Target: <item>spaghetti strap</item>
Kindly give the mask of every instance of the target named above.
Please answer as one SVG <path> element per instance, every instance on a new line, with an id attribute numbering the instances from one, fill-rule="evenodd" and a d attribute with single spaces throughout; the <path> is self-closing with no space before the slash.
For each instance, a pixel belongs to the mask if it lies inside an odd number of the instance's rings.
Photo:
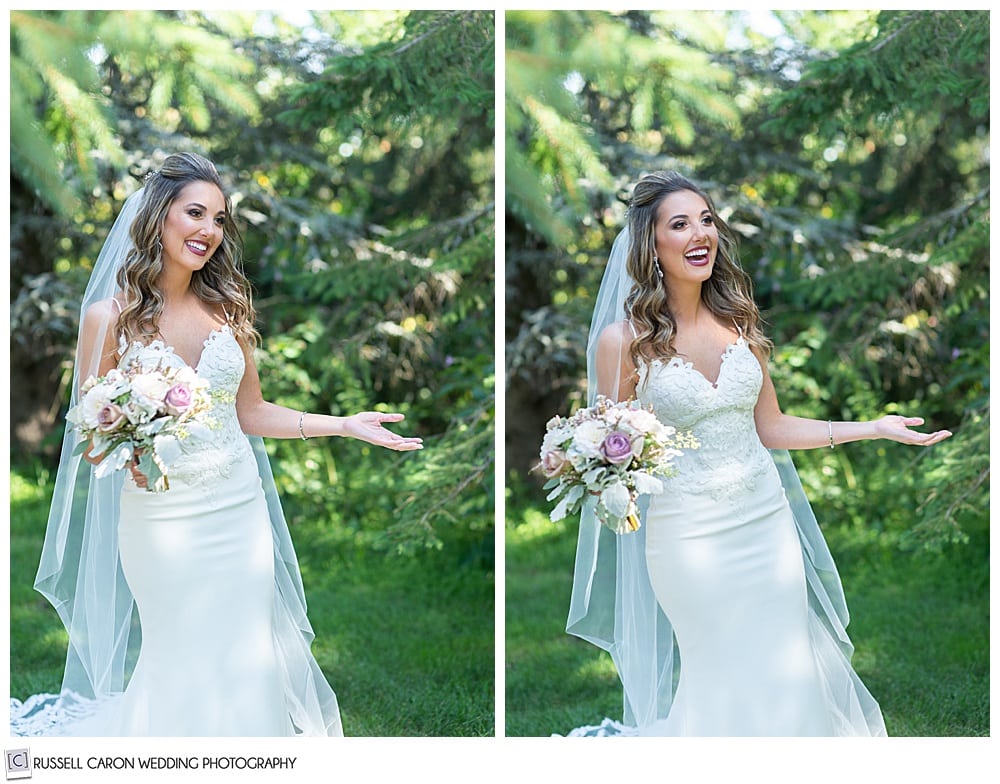
<path id="1" fill-rule="evenodd" d="M 123 332 L 118 338 L 118 348 L 116 353 L 119 361 L 128 347 L 128 342 Z M 112 296 L 112 302 L 116 310 L 116 315 L 120 317 L 122 310 L 122 304 L 118 301 L 117 296 Z"/>
<path id="2" fill-rule="evenodd" d="M 638 337 L 637 332 L 633 324 L 630 319 L 626 319 L 625 321 L 628 325 L 633 335 L 633 339 Z"/>
<path id="3" fill-rule="evenodd" d="M 733 322 L 738 332 L 739 337 L 742 338 L 744 337 L 742 329 L 738 323 L 734 320 Z"/>

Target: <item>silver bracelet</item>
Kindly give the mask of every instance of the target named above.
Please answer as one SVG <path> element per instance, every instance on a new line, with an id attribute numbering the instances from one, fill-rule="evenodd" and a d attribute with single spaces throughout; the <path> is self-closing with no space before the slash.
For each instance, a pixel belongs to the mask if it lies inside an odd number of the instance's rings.
<path id="1" fill-rule="evenodd" d="M 828 420 L 829 442 L 829 446 L 832 450 L 834 447 L 834 441 L 832 427 L 832 420 Z"/>
<path id="2" fill-rule="evenodd" d="M 308 440 L 308 438 L 305 434 L 303 429 L 303 425 L 304 417 L 306 412 L 302 411 L 300 414 L 298 425 L 299 432 L 302 440 Z M 831 441 L 832 443 L 832 436 Z"/>

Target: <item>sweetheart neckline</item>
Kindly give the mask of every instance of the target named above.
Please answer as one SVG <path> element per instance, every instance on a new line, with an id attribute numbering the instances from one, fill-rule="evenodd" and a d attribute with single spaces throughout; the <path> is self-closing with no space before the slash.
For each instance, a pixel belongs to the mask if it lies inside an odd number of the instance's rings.
<path id="1" fill-rule="evenodd" d="M 739 345 L 748 346 L 742 334 L 732 343 L 728 344 L 720 356 L 721 362 L 715 382 L 710 381 L 704 373 L 694 367 L 693 362 L 682 360 L 678 354 L 668 359 L 655 359 L 651 361 L 650 365 L 658 364 L 667 367 L 677 367 L 691 371 L 700 378 L 714 390 L 718 390 L 727 358 Z"/>
<path id="2" fill-rule="evenodd" d="M 164 340 L 157 338 L 147 344 L 143 343 L 139 340 L 134 340 L 131 345 L 132 347 L 139 346 L 143 348 L 151 348 L 159 344 L 163 349 L 168 351 L 187 367 L 198 373 L 200 366 L 210 342 L 214 339 L 216 335 L 226 333 L 233 334 L 228 323 L 212 329 L 207 336 L 202 342 L 202 348 L 197 361 L 194 365 L 190 364 L 176 349 L 173 345 L 167 344 Z"/>

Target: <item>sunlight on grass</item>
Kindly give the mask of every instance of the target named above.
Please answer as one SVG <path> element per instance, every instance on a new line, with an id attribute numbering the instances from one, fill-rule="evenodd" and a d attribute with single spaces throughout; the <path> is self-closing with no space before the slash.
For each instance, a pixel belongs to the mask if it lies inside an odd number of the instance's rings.
<path id="1" fill-rule="evenodd" d="M 861 550 L 887 550 L 892 551 L 897 550 L 901 539 L 901 533 L 894 530 L 878 530 L 872 527 L 856 524 L 845 524 L 827 527 L 824 532 L 828 540 L 828 545 L 836 558 L 838 551 Z"/>
<path id="2" fill-rule="evenodd" d="M 49 646 L 61 648 L 65 648 L 68 644 L 69 638 L 65 628 L 60 626 L 51 630 L 43 635 L 42 641 L 45 646 Z"/>
<path id="3" fill-rule="evenodd" d="M 878 666 L 878 655 L 871 644 L 862 649 L 856 649 L 851 659 L 851 663 L 856 672 L 860 674 L 877 672 Z"/>
<path id="4" fill-rule="evenodd" d="M 600 680 L 610 678 L 616 682 L 618 679 L 618 673 L 610 656 L 604 655 L 591 659 L 589 659 L 582 663 L 576 670 L 576 674 L 580 677 L 588 681 L 596 679 Z"/>
<path id="5" fill-rule="evenodd" d="M 45 499 L 47 487 L 47 473 L 40 476 L 36 482 L 30 481 L 27 477 L 13 470 L 10 474 L 10 500 L 11 504 L 41 501 Z"/>
<path id="6" fill-rule="evenodd" d="M 506 540 L 508 544 L 515 545 L 531 543 L 536 543 L 559 538 L 567 532 L 566 519 L 555 522 L 550 521 L 547 514 L 536 508 L 526 508 L 517 522 L 509 521 L 506 530 Z"/>

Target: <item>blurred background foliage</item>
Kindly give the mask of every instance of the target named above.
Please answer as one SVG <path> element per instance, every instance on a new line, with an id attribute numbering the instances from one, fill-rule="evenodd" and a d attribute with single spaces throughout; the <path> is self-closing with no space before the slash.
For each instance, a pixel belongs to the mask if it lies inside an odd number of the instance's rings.
<path id="1" fill-rule="evenodd" d="M 425 451 L 404 456 L 341 439 L 268 443 L 291 525 L 322 519 L 326 534 L 347 546 L 406 554 L 442 548 L 490 573 L 493 553 L 494 379 L 494 15 L 480 11 L 236 12 L 158 11 L 11 11 L 11 258 L 12 458 L 15 463 L 56 460 L 76 335 L 79 300 L 104 236 L 126 196 L 172 151 L 193 150 L 211 157 L 230 186 L 264 339 L 259 365 L 266 397 L 284 405 L 340 415 L 371 408 L 401 411 L 408 418 L 396 429 L 425 438 Z"/>
<path id="2" fill-rule="evenodd" d="M 631 186 L 647 171 L 673 168 L 707 187 L 740 238 L 742 263 L 754 279 L 755 295 L 777 348 L 771 370 L 785 412 L 823 419 L 873 419 L 885 413 L 907 412 L 925 417 L 927 429 L 952 428 L 955 437 L 927 452 L 882 442 L 794 455 L 821 518 L 882 533 L 893 546 L 934 550 L 971 539 L 984 546 L 989 516 L 989 13 L 984 11 L 567 12 L 513 11 L 506 14 L 506 473 L 512 486 L 527 481 L 548 417 L 574 409 L 585 401 L 585 347 L 592 305 L 613 239 L 622 226 Z"/>

